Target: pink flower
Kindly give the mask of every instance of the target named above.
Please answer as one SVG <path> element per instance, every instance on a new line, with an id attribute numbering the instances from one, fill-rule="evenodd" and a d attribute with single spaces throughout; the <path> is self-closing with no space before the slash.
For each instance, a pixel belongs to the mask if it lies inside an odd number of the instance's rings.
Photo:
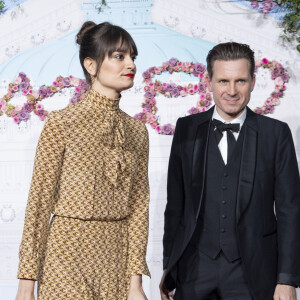
<path id="1" fill-rule="evenodd" d="M 69 79 L 70 77 L 70 81 L 71 85 L 76 86 L 78 86 L 80 81 L 80 80 L 81 79 L 77 78 L 70 76 Z"/>
<path id="2" fill-rule="evenodd" d="M 14 117 L 13 119 L 15 123 L 19 123 L 19 118 L 18 117 Z"/>
<path id="3" fill-rule="evenodd" d="M 178 62 L 177 66 L 178 64 L 178 66 L 182 66 L 183 63 L 182 62 Z"/>
<path id="4" fill-rule="evenodd" d="M 2 105 L 1 108 L 2 112 L 4 112 L 4 114 L 7 110 L 7 106 L 6 105 Z"/>
<path id="5" fill-rule="evenodd" d="M 280 100 L 277 98 L 272 98 L 272 104 L 275 105 L 279 105 L 280 104 Z"/>
<path id="6" fill-rule="evenodd" d="M 161 131 L 161 127 L 159 126 L 158 126 L 155 128 L 157 132 L 160 132 Z"/>
<path id="7" fill-rule="evenodd" d="M 6 104 L 6 101 L 3 99 L 0 100 L 0 105 L 3 106 L 7 105 Z"/>
<path id="8" fill-rule="evenodd" d="M 283 79 L 281 77 L 277 77 L 274 81 L 276 85 L 282 86 L 284 83 Z"/>
<path id="9" fill-rule="evenodd" d="M 264 65 L 268 64 L 268 59 L 264 58 L 262 60 L 262 64 L 266 64 Z"/>
<path id="10" fill-rule="evenodd" d="M 15 78 L 14 83 L 18 85 L 19 84 L 22 82 L 22 78 L 19 76 Z"/>
<path id="11" fill-rule="evenodd" d="M 59 85 L 58 84 L 55 80 L 52 84 L 55 86 Z"/>
<path id="12" fill-rule="evenodd" d="M 37 110 L 40 110 L 44 107 L 40 104 L 39 104 L 36 106 Z"/>
<path id="13" fill-rule="evenodd" d="M 15 108 L 16 113 L 17 112 L 21 111 L 22 107 L 21 105 L 17 105 Z"/>
<path id="14" fill-rule="evenodd" d="M 251 4 L 252 8 L 254 8 L 254 9 L 259 7 L 259 3 L 256 1 L 252 1 Z"/>
<path id="15" fill-rule="evenodd" d="M 30 89 L 28 92 L 28 94 L 32 94 L 34 92 Z"/>
<path id="16" fill-rule="evenodd" d="M 39 95 L 36 91 L 34 91 L 33 90 L 32 95 L 35 99 L 38 99 Z"/>
<path id="17" fill-rule="evenodd" d="M 28 94 L 28 91 L 27 90 L 23 90 L 23 94 L 26 95 Z"/>
<path id="18" fill-rule="evenodd" d="M 262 64 L 262 60 L 259 59 L 255 61 L 255 65 L 256 67 L 260 67 Z"/>
<path id="19" fill-rule="evenodd" d="M 13 91 L 18 91 L 18 86 L 14 86 L 13 89 Z"/>

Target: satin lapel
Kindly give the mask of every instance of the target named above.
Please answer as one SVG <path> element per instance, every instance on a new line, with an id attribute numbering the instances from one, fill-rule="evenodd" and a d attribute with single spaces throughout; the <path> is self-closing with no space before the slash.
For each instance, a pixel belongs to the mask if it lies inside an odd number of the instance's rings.
<path id="1" fill-rule="evenodd" d="M 243 144 L 241 162 L 239 180 L 237 196 L 236 223 L 238 223 L 243 213 L 247 207 L 250 201 L 254 182 L 254 178 L 256 165 L 257 153 L 257 138 L 258 134 L 257 129 L 257 115 L 247 108 L 247 116 L 245 122 L 245 132 Z"/>
<path id="2" fill-rule="evenodd" d="M 193 204 L 196 220 L 197 220 L 200 209 L 203 193 L 205 181 L 206 169 L 206 165 L 208 144 L 209 130 L 211 121 L 211 117 L 198 126 L 195 138 L 194 146 L 193 150 L 192 173 L 192 198 Z"/>

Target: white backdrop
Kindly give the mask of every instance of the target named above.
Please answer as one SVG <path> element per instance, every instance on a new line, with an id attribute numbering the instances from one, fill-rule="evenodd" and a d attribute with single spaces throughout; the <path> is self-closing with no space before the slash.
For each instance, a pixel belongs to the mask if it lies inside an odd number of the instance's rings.
<path id="1" fill-rule="evenodd" d="M 232 40 L 247 43 L 255 50 L 257 58 L 266 57 L 271 60 L 276 59 L 287 68 L 291 76 L 285 96 L 271 117 L 285 121 L 290 125 L 295 142 L 298 160 L 300 155 L 300 128 L 299 124 L 300 108 L 299 94 L 300 66 L 299 52 L 280 47 L 278 40 L 280 32 L 275 19 L 263 16 L 240 4 L 222 1 L 188 0 L 116 0 L 108 1 L 110 7 L 99 15 L 91 8 L 95 1 L 65 0 L 40 1 L 36 0 L 28 0 L 21 5 L 21 9 L 17 7 L 0 16 L 0 81 L 0 98 L 6 93 L 7 86 L 20 71 L 25 71 L 32 80 L 36 88 L 43 84 L 50 84 L 57 75 L 74 75 L 83 78 L 77 59 L 78 54 L 74 44 L 74 36 L 80 25 L 86 19 L 109 20 L 127 27 L 137 41 L 140 54 L 137 63 L 139 71 L 135 81 L 135 87 L 124 93 L 120 106 L 131 115 L 140 112 L 143 99 L 143 85 L 141 73 L 151 66 L 158 66 L 172 57 L 176 57 L 184 61 L 203 62 L 207 52 L 215 43 Z M 3 115 L 0 120 L 0 300 L 14 299 L 17 284 L 16 275 L 18 260 L 18 249 L 23 227 L 24 214 L 30 182 L 35 149 L 43 123 L 33 116 L 29 122 L 17 125 L 10 119 Z M 153 279 L 144 278 L 144 285 L 148 298 L 152 300 L 159 299 L 158 286 L 162 271 L 162 250 L 163 214 L 166 202 L 166 180 L 168 159 L 172 137 L 159 135 L 149 126 L 150 152 L 149 172 L 151 196 L 150 211 L 150 232 L 147 259 Z M 175 123 L 176 119 L 184 114 L 197 100 L 197 96 L 190 96 L 180 100 L 168 99 L 158 96 L 159 113 L 162 123 Z M 257 84 L 250 102 L 250 108 L 261 106 L 272 90 L 274 85 L 269 78 L 268 73 L 259 70 Z M 45 102 L 45 107 L 50 110 L 58 109 L 67 105 L 73 91 L 66 90 L 60 95 L 56 95 Z M 178 83 L 187 80 L 180 73 L 162 77 L 164 81 L 171 81 Z M 18 95 L 10 103 L 24 103 L 25 97 Z"/>

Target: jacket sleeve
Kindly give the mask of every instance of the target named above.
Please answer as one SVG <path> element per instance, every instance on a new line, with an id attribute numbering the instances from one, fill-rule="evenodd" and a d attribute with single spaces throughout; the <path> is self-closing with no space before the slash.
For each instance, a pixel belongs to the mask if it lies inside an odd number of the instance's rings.
<path id="1" fill-rule="evenodd" d="M 181 156 L 181 139 L 180 135 L 181 127 L 181 119 L 179 118 L 177 122 L 175 132 L 172 143 L 168 169 L 167 192 L 167 203 L 164 215 L 165 217 L 164 227 L 163 246 L 163 269 L 167 269 L 171 252 L 173 248 L 173 244 L 176 233 L 177 228 L 182 215 L 184 202 L 184 190 L 182 169 Z"/>
<path id="2" fill-rule="evenodd" d="M 278 251 L 278 283 L 299 286 L 300 284 L 300 239 L 300 184 L 298 167 L 296 155 L 291 133 L 287 124 L 284 124 L 281 129 L 278 142 L 276 157 L 275 180 L 275 189 L 274 193 L 275 199 L 275 206 L 277 221 Z"/>
<path id="3" fill-rule="evenodd" d="M 54 204 L 54 199 L 63 158 L 64 148 L 63 128 L 61 120 L 56 112 L 51 112 L 45 124 L 39 139 L 35 157 L 33 172 L 25 216 L 25 220 L 22 239 L 19 251 L 19 264 L 17 277 L 37 280 L 40 261 L 46 242 L 50 217 Z"/>
<path id="4" fill-rule="evenodd" d="M 131 194 L 131 210 L 132 212 L 129 219 L 129 241 L 128 272 L 130 276 L 140 274 L 150 275 L 146 262 L 146 254 L 148 238 L 149 218 L 149 193 L 148 170 L 149 141 L 147 128 L 144 125 L 143 139 L 140 150 L 140 154 L 138 158 L 138 165 L 133 184 Z"/>

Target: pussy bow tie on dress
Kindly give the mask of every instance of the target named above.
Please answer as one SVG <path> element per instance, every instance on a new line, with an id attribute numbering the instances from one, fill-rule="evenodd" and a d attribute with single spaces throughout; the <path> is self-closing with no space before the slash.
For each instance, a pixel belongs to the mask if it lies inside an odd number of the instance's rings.
<path id="1" fill-rule="evenodd" d="M 87 97 L 87 100 L 91 101 L 97 105 L 97 109 L 101 115 L 101 121 L 99 124 L 99 130 L 101 137 L 101 141 L 105 147 L 103 147 L 104 153 L 103 157 L 104 163 L 104 174 L 111 183 L 115 186 L 117 185 L 117 181 L 120 173 L 124 172 L 126 165 L 126 159 L 124 153 L 125 136 L 124 131 L 124 127 L 123 120 L 121 116 L 121 112 L 119 108 L 119 104 L 120 98 L 116 99 L 109 98 L 100 94 L 96 90 L 91 89 Z"/>

